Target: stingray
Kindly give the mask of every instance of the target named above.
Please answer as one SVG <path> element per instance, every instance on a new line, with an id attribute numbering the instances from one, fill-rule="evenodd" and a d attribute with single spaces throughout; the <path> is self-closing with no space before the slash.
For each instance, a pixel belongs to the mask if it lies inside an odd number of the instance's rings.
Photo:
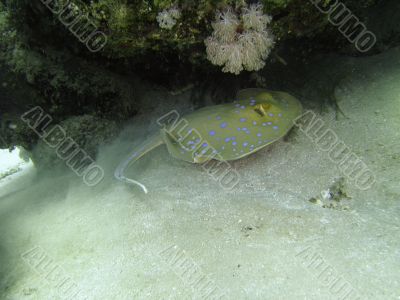
<path id="1" fill-rule="evenodd" d="M 233 103 L 210 106 L 199 109 L 182 117 L 179 122 L 175 119 L 163 122 L 163 126 L 158 133 L 152 136 L 134 150 L 117 168 L 114 175 L 118 180 L 141 187 L 144 192 L 148 192 L 147 188 L 141 183 L 125 176 L 124 172 L 129 165 L 133 163 L 158 146 L 165 144 L 170 155 L 181 160 L 193 163 L 204 163 L 212 159 L 222 161 L 230 161 L 243 158 L 263 148 L 284 136 L 294 124 L 294 120 L 303 113 L 301 103 L 295 98 L 287 93 L 278 91 L 270 91 L 263 89 L 252 88 L 239 91 Z"/>

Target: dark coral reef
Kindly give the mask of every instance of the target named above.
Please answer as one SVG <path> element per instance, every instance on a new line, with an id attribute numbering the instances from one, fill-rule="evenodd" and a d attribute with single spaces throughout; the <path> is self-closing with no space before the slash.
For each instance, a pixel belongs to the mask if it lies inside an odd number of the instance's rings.
<path id="1" fill-rule="evenodd" d="M 90 128 L 100 137 L 99 131 L 104 130 L 104 137 L 112 135 L 105 124 L 122 122 L 142 111 L 136 87 L 144 81 L 163 86 L 168 89 L 179 89 L 189 84 L 204 83 L 211 77 L 216 81 L 245 80 L 255 75 L 245 71 L 239 77 L 221 72 L 220 68 L 211 64 L 207 59 L 204 41 L 213 31 L 212 24 L 217 11 L 230 7 L 234 10 L 259 1 L 207 0 L 150 0 L 137 1 L 133 0 L 0 0 L 0 148 L 22 146 L 33 153 L 39 164 L 41 156 L 32 150 L 40 139 L 20 121 L 20 115 L 31 107 L 40 106 L 50 114 L 56 123 L 62 123 L 71 118 L 78 123 L 87 124 L 94 117 L 99 130 Z M 389 28 L 382 35 L 381 43 L 368 53 L 358 53 L 354 48 L 313 4 L 306 0 L 262 0 L 263 12 L 273 17 L 269 28 L 275 37 L 275 47 L 267 62 L 266 69 L 277 60 L 283 63 L 291 57 L 301 61 L 319 53 L 334 51 L 351 55 L 369 55 L 384 50 L 388 47 L 398 45 L 399 36 Z M 78 15 L 85 16 L 94 30 L 104 33 L 107 39 L 104 47 L 99 51 L 91 51 L 66 24 Z M 370 22 L 375 16 L 373 11 L 391 11 L 389 4 L 384 5 L 378 0 L 343 0 L 347 7 L 367 24 L 380 28 L 379 22 Z M 70 8 L 61 23 L 59 14 L 54 13 L 58 6 Z M 159 17 L 163 13 L 165 23 L 161 26 Z M 92 153 L 94 144 L 87 146 Z M 393 5 L 397 5 L 397 1 L 387 1 Z M 330 0 L 321 0 L 328 6 Z M 46 5 L 53 7 L 53 13 Z M 90 144 L 82 142 L 83 146 Z"/>

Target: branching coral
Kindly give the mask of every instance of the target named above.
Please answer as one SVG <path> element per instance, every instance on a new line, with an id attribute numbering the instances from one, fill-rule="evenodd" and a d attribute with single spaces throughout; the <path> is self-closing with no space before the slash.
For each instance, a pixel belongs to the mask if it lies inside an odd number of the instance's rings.
<path id="1" fill-rule="evenodd" d="M 166 29 L 170 29 L 174 27 L 177 21 L 181 16 L 181 13 L 179 9 L 175 7 L 165 10 L 161 11 L 157 16 L 157 21 L 160 27 L 161 28 Z"/>
<path id="2" fill-rule="evenodd" d="M 274 38 L 266 26 L 271 22 L 271 17 L 263 13 L 263 6 L 260 4 L 253 4 L 248 7 L 243 8 L 240 19 L 230 6 L 223 12 L 218 12 L 215 22 L 212 23 L 213 31 L 212 35 L 205 40 L 207 53 L 207 57 L 213 65 L 223 66 L 222 71 L 237 74 L 244 70 L 251 71 L 257 71 L 264 67 L 265 63 L 265 59 L 269 56 L 271 50 L 274 45 Z"/>

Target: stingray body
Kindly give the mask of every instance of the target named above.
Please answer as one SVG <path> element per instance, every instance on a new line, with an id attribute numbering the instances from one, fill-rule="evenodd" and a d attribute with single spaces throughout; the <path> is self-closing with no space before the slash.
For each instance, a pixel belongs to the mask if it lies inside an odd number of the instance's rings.
<path id="1" fill-rule="evenodd" d="M 122 162 L 115 172 L 115 177 L 120 180 L 140 186 L 146 194 L 147 188 L 140 183 L 124 176 L 124 171 L 130 164 L 161 144 L 165 143 L 170 154 L 178 159 L 194 163 L 203 163 L 212 159 L 228 161 L 242 158 L 261 149 L 284 136 L 293 125 L 294 119 L 301 115 L 302 107 L 298 100 L 285 92 L 271 91 L 263 89 L 248 89 L 240 91 L 237 95 L 236 101 L 232 103 L 205 107 L 184 116 L 180 121 L 163 127 L 159 133 L 149 139 L 131 154 L 127 159 Z"/>

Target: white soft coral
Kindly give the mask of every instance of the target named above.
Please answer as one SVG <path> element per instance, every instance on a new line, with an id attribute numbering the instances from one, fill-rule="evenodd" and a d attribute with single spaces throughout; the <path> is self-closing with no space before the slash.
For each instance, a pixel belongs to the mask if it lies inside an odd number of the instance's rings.
<path id="1" fill-rule="evenodd" d="M 176 25 L 177 20 L 181 17 L 181 13 L 179 9 L 175 7 L 159 12 L 156 18 L 160 28 L 166 29 L 170 29 Z"/>
<path id="2" fill-rule="evenodd" d="M 253 29 L 259 31 L 263 31 L 266 27 L 271 21 L 272 19 L 269 15 L 263 14 L 263 6 L 260 4 L 253 4 L 248 7 L 243 8 L 242 13 L 242 18 L 245 30 L 246 29 Z"/>
<path id="3" fill-rule="evenodd" d="M 236 31 L 240 23 L 236 14 L 232 12 L 233 11 L 229 8 L 224 13 L 218 12 L 217 14 L 216 21 L 211 24 L 214 30 L 214 36 L 219 40 L 223 42 L 229 43 L 234 41 L 236 35 Z"/>
<path id="4" fill-rule="evenodd" d="M 240 20 L 230 7 L 224 12 L 218 12 L 215 22 L 211 23 L 214 30 L 211 36 L 206 39 L 205 42 L 208 59 L 214 64 L 219 66 L 223 66 L 223 72 L 228 72 L 238 74 L 243 70 L 254 71 L 260 70 L 265 64 L 264 60 L 269 56 L 271 50 L 274 45 L 274 40 L 273 36 L 268 30 L 267 26 L 271 21 L 271 17 L 262 13 L 262 4 L 248 6 L 242 10 L 241 18 Z"/>

